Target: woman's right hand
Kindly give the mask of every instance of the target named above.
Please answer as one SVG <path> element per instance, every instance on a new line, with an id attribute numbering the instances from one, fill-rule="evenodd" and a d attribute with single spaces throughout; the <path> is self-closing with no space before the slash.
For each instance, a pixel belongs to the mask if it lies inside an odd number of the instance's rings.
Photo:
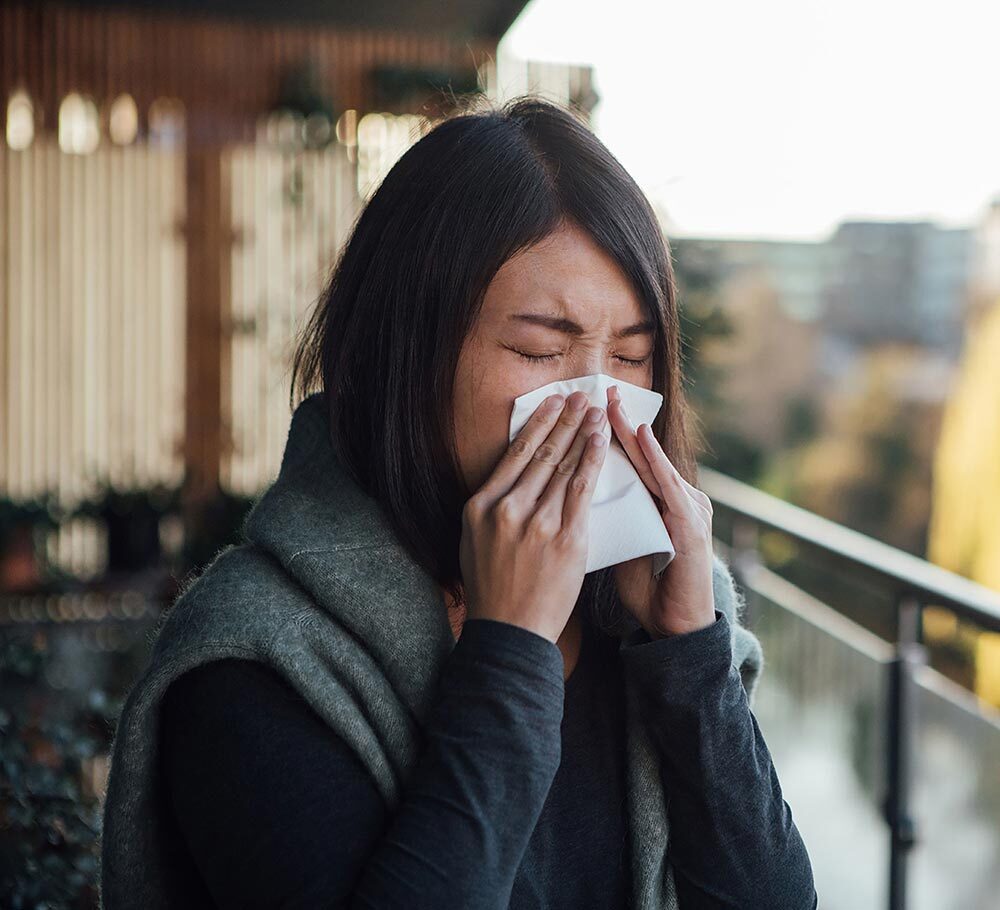
<path id="1" fill-rule="evenodd" d="M 604 408 L 589 408 L 586 394 L 577 390 L 564 401 L 561 396 L 550 396 L 538 407 L 515 438 L 488 480 L 464 505 L 460 557 L 469 619 L 488 618 L 519 625 L 556 642 L 567 624 L 583 584 L 588 554 L 589 507 L 608 446 L 604 430 L 608 418 Z"/>

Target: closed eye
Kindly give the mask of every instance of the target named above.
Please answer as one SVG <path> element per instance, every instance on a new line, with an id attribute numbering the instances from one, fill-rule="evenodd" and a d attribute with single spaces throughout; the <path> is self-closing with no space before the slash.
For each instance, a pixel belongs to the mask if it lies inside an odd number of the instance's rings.
<path id="1" fill-rule="evenodd" d="M 509 348 L 515 353 L 523 359 L 532 362 L 542 362 L 551 360 L 558 356 L 557 354 L 541 355 L 531 355 L 514 348 Z M 650 358 L 649 356 L 640 360 L 625 358 L 616 355 L 616 359 L 625 364 L 632 367 L 638 368 L 642 367 L 648 363 Z"/>

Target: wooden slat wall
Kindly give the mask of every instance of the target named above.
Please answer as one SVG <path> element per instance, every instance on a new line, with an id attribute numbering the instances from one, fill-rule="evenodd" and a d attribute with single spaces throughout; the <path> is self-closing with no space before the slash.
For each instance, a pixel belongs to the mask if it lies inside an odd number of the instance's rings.
<path id="1" fill-rule="evenodd" d="M 224 488 L 243 495 L 255 493 L 278 470 L 290 420 L 289 401 L 290 362 L 294 337 L 319 295 L 360 206 L 356 170 L 344 146 L 336 144 L 324 150 L 286 154 L 260 143 L 229 147 L 223 160 L 235 238 L 231 256 L 230 307 L 222 342 L 229 356 L 223 375 L 223 417 L 233 448 L 222 456 L 222 479 Z"/>
<path id="2" fill-rule="evenodd" d="M 255 494 L 277 471 L 287 431 L 289 360 L 296 331 L 320 292 L 360 206 L 398 155 L 428 127 L 419 118 L 375 112 L 369 73 L 377 63 L 477 70 L 493 98 L 510 93 L 496 79 L 496 44 L 441 36 L 251 23 L 133 11 L 19 2 L 0 5 L 0 119 L 13 92 L 26 91 L 36 111 L 35 142 L 20 152 L 7 147 L 0 133 L 0 498 L 27 499 L 51 493 L 68 506 L 110 484 L 124 490 L 177 485 L 186 472 L 189 502 L 210 499 L 217 487 L 242 495 Z M 281 151 L 267 144 L 262 128 L 286 68 L 312 57 L 321 62 L 325 89 L 338 110 L 351 110 L 361 133 L 373 122 L 380 141 L 307 152 Z M 61 152 L 57 140 L 59 105 L 70 91 L 92 97 L 101 113 L 101 144 L 86 156 Z M 76 573 L 99 572 L 102 545 L 91 522 L 82 520 L 66 526 L 47 547 L 56 561 Z M 545 89 L 563 100 L 589 87 L 589 68 L 562 66 L 513 78 L 519 90 Z M 107 137 L 108 104 L 122 93 L 134 98 L 140 115 L 138 143 L 118 148 Z M 181 111 L 184 133 L 179 145 L 148 144 L 149 110 L 166 99 Z M 291 180 L 299 181 L 300 199 L 288 198 Z"/>
<path id="3" fill-rule="evenodd" d="M 141 145 L 118 147 L 107 145 L 88 155 L 65 154 L 53 135 L 42 134 L 26 151 L 13 151 L 0 142 L 0 462 L 0 496 L 24 500 L 52 492 L 65 505 L 73 505 L 107 483 L 126 488 L 177 483 L 183 470 L 177 441 L 183 423 L 184 357 L 184 247 L 177 228 L 183 218 L 184 153 Z"/>
<path id="4" fill-rule="evenodd" d="M 365 114 L 373 105 L 369 74 L 376 63 L 467 69 L 495 55 L 495 44 L 430 35 L 258 24 L 116 9 L 87 9 L 50 2 L 10 2 L 0 5 L 0 124 L 12 93 L 26 91 L 35 110 L 35 140 L 24 150 L 9 149 L 0 134 L 0 498 L 28 499 L 51 494 L 68 507 L 110 485 L 123 490 L 177 484 L 187 471 L 194 500 L 210 497 L 217 483 L 234 493 L 254 493 L 277 472 L 289 418 L 287 396 L 288 360 L 295 329 L 316 298 L 360 205 L 356 149 L 335 145 L 322 152 L 282 153 L 260 140 L 261 115 L 272 107 L 285 70 L 311 56 L 321 61 L 325 90 L 337 109 Z M 89 155 L 66 154 L 57 143 L 59 105 L 71 91 L 93 98 L 101 114 L 101 144 Z M 99 572 L 103 546 L 94 523 L 84 519 L 68 524 L 47 545 L 54 562 L 82 575 Z M 107 131 L 108 105 L 122 93 L 134 98 L 139 112 L 139 141 L 125 148 L 111 144 Z M 167 99 L 182 111 L 183 141 L 173 146 L 147 144 L 150 107 Z M 302 205 L 286 205 L 282 189 L 295 169 L 302 170 Z"/>

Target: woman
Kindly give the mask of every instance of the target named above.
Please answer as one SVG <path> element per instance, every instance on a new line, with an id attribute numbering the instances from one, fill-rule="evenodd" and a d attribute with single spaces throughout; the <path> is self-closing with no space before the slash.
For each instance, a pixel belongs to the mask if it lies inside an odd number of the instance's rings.
<path id="1" fill-rule="evenodd" d="M 292 391 L 299 394 L 279 477 L 255 505 L 244 526 L 247 542 L 222 552 L 166 613 L 148 669 L 129 695 L 116 733 L 104 817 L 101 891 L 104 906 L 575 908 L 815 908 L 811 866 L 749 704 L 760 668 L 759 642 L 738 622 L 741 605 L 725 565 L 712 553 L 711 502 L 696 486 L 683 397 L 676 295 L 668 251 L 646 198 L 606 148 L 569 111 L 526 96 L 497 109 L 465 112 L 438 125 L 397 161 L 359 219 L 296 352 Z M 677 555 L 657 581 L 648 556 L 586 575 L 588 505 L 612 433 L 659 504 Z M 613 393 L 605 407 L 588 408 L 582 392 L 540 406 L 512 444 L 507 431 L 514 397 L 551 382 L 601 372 L 664 394 L 658 425 L 634 427 Z"/>

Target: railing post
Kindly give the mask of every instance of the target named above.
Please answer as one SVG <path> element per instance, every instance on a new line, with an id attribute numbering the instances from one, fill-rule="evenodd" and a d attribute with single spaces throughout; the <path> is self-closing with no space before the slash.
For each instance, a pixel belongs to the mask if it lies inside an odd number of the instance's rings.
<path id="1" fill-rule="evenodd" d="M 922 604 L 910 594 L 901 597 L 897 603 L 897 635 L 895 655 L 888 667 L 886 795 L 883 804 L 883 811 L 890 830 L 890 860 L 888 874 L 888 910 L 906 910 L 907 903 L 906 894 L 908 854 L 917 841 L 914 818 L 910 815 L 910 802 L 917 727 L 915 674 L 917 666 L 926 663 L 926 651 L 922 643 Z"/>

